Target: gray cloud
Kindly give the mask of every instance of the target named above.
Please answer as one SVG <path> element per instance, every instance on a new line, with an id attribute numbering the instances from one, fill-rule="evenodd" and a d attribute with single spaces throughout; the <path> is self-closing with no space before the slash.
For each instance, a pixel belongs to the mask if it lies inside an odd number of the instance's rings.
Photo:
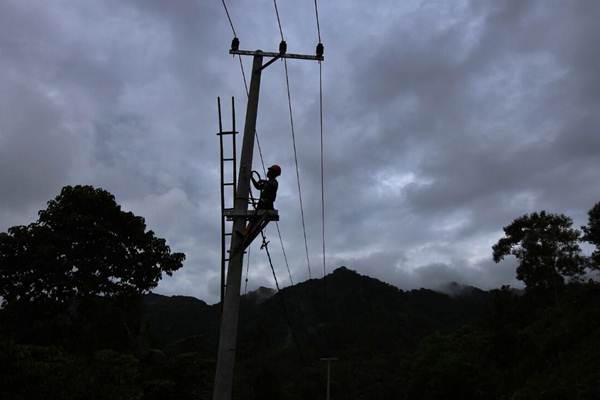
<path id="1" fill-rule="evenodd" d="M 451 279 L 488 288 L 514 282 L 514 263 L 492 264 L 489 247 L 501 236 L 501 228 L 523 213 L 541 209 L 570 214 L 579 226 L 585 222 L 587 210 L 599 200 L 600 112 L 600 56 L 593 50 L 600 39 L 599 4 L 592 2 L 501 1 L 417 2 L 382 1 L 368 7 L 362 2 L 319 2 L 326 61 L 323 65 L 326 161 L 327 270 L 342 264 L 406 288 L 432 287 Z M 160 283 L 159 292 L 189 294 L 216 302 L 219 290 L 219 210 L 216 96 L 223 96 L 227 116 L 230 95 L 236 97 L 239 128 L 243 122 L 245 95 L 237 61 L 227 54 L 231 33 L 220 2 L 146 1 L 59 2 L 51 4 L 12 0 L 0 4 L 0 229 L 32 221 L 37 211 L 66 184 L 90 183 L 112 191 L 125 208 L 145 217 L 149 227 L 168 240 L 173 249 L 187 253 L 185 268 Z M 283 168 L 277 205 L 281 212 L 280 226 L 294 281 L 308 278 L 298 203 L 282 62 L 277 62 L 263 73 L 258 129 L 266 164 L 280 163 Z M 320 172 L 318 124 L 318 64 L 290 61 L 289 68 L 312 271 L 315 277 L 322 273 L 320 247 Z M 243 48 L 275 49 L 280 39 L 271 3 L 227 2 Z M 317 39 L 312 4 L 280 3 L 283 28 L 291 52 L 313 52 Z M 256 245 L 252 250 L 248 286 L 273 285 L 270 269 Z M 278 280 L 287 285 L 289 280 L 274 227 L 268 229 Z M 254 169 L 260 169 L 260 161 L 255 154 Z"/>

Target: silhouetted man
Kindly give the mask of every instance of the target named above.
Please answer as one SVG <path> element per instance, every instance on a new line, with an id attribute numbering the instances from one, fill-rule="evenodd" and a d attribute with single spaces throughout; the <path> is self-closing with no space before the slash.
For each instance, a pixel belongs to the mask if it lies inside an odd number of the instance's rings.
<path id="1" fill-rule="evenodd" d="M 279 165 L 275 164 L 267 169 L 267 180 L 262 179 L 256 180 L 252 174 L 251 178 L 252 182 L 256 189 L 260 190 L 260 196 L 256 207 L 256 211 L 261 210 L 273 210 L 278 188 L 278 182 L 275 178 L 281 174 L 281 169 Z M 257 221 L 258 216 L 249 218 L 249 222 L 246 228 L 245 234 L 249 234 Z"/>
<path id="2" fill-rule="evenodd" d="M 272 210 L 274 207 L 274 201 L 275 201 L 278 188 L 278 182 L 275 178 L 281 174 L 281 169 L 279 165 L 275 164 L 268 168 L 267 175 L 267 180 L 262 179 L 258 180 L 254 179 L 254 176 L 251 176 L 252 182 L 256 189 L 260 190 L 260 196 L 257 207 L 257 210 L 261 209 Z"/>

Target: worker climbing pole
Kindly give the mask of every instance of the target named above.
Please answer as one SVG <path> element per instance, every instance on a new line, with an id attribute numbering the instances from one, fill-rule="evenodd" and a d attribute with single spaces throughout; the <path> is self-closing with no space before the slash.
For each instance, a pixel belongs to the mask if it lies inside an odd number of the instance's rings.
<path id="1" fill-rule="evenodd" d="M 244 252 L 256 236 L 261 233 L 268 223 L 279 219 L 278 210 L 266 208 L 255 210 L 248 210 L 250 195 L 250 183 L 252 176 L 252 165 L 260 89 L 261 75 L 263 70 L 279 59 L 297 59 L 323 61 L 323 47 L 320 42 L 315 55 L 292 54 L 287 53 L 287 43 L 281 39 L 278 52 L 271 52 L 240 50 L 240 42 L 236 35 L 231 44 L 230 54 L 241 56 L 252 56 L 253 59 L 244 130 L 237 182 L 237 186 L 234 191 L 234 208 L 222 210 L 224 218 L 233 221 L 229 250 L 225 289 L 222 304 L 222 312 L 215 379 L 213 395 L 213 400 L 231 400 L 233 374 L 235 361 L 240 300 L 240 291 Z M 246 226 L 251 220 L 250 229 Z M 264 58 L 270 59 L 263 63 Z"/>

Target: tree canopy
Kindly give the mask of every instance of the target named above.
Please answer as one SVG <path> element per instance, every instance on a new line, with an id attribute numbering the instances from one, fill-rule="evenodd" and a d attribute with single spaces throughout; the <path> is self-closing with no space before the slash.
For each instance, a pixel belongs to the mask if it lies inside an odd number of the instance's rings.
<path id="1" fill-rule="evenodd" d="M 527 289 L 546 289 L 564 284 L 564 276 L 577 276 L 583 273 L 584 265 L 578 241 L 580 236 L 580 231 L 572 228 L 572 220 L 565 215 L 548 213 L 541 211 L 519 217 L 503 229 L 506 237 L 500 239 L 493 247 L 493 257 L 495 262 L 500 262 L 506 255 L 513 255 L 518 259 L 517 278 L 525 283 Z"/>
<path id="2" fill-rule="evenodd" d="M 583 227 L 582 227 L 584 234 L 582 238 L 586 241 L 592 244 L 596 247 L 595 251 L 591 254 L 591 263 L 596 269 L 600 269 L 600 201 L 588 212 L 588 225 Z"/>
<path id="3" fill-rule="evenodd" d="M 113 297 L 144 293 L 155 287 L 164 273 L 170 275 L 181 267 L 186 255 L 182 253 L 172 253 L 165 240 L 156 236 L 152 230 L 147 231 L 144 219 L 129 212 L 122 211 L 112 194 L 102 189 L 89 186 L 65 186 L 57 197 L 47 203 L 47 209 L 39 211 L 39 220 L 26 226 L 15 226 L 0 234 L 0 295 L 3 299 L 3 304 L 18 302 L 67 305 L 75 298 L 93 295 Z"/>

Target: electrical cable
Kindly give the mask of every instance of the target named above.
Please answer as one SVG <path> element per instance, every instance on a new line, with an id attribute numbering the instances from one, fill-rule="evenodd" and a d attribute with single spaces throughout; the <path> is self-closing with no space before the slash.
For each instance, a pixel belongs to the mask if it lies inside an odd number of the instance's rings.
<path id="1" fill-rule="evenodd" d="M 324 154 L 323 131 L 323 102 L 322 79 L 322 64 L 319 60 L 319 106 L 320 128 L 320 155 L 321 177 L 321 213 L 322 235 L 323 276 L 325 279 L 326 271 L 326 255 L 325 251 L 326 247 L 325 234 L 325 195 L 324 172 Z"/>
<path id="2" fill-rule="evenodd" d="M 291 285 L 293 286 L 294 284 L 289 266 L 289 264 L 285 250 L 278 222 L 276 221 L 275 220 L 275 224 L 278 234 L 280 243 L 285 264 L 287 268 L 288 273 Z"/>
<path id="3" fill-rule="evenodd" d="M 300 180 L 298 160 L 293 117 L 291 98 L 289 81 L 289 77 L 287 65 L 287 61 L 284 57 L 284 64 L 286 83 L 288 102 L 288 104 L 290 119 L 292 140 L 294 157 L 298 191 L 302 225 L 304 238 L 305 248 L 307 263 L 309 278 L 310 280 L 312 278 L 309 255 L 307 240 L 305 220 L 303 207 L 303 203 L 301 187 Z"/>
<path id="4" fill-rule="evenodd" d="M 284 260 L 289 277 L 291 286 L 295 285 L 294 284 L 290 268 L 289 263 L 285 249 L 278 221 L 274 221 L 275 223 L 280 244 Z M 264 159 L 260 142 L 258 133 L 255 129 L 255 134 L 257 146 L 261 163 L 263 174 L 266 175 L 266 169 Z M 246 78 L 241 58 L 238 54 L 245 90 L 248 98 L 249 96 L 249 92 Z"/>
<path id="5" fill-rule="evenodd" d="M 258 132 L 255 129 L 255 136 L 256 140 L 262 167 L 263 172 L 266 176 L 266 170 L 263 157 L 262 150 L 260 143 Z M 239 60 L 240 68 L 247 97 L 249 97 L 249 91 L 245 73 L 242 60 L 240 55 L 238 55 Z"/>
<path id="6" fill-rule="evenodd" d="M 320 31 L 319 16 L 318 11 L 317 0 L 314 0 L 314 4 L 315 10 L 316 19 L 318 38 L 318 42 L 321 43 L 321 36 Z"/>
<path id="7" fill-rule="evenodd" d="M 287 269 L 291 285 L 295 284 L 294 283 L 292 277 L 291 270 L 289 264 L 278 221 L 275 221 L 278 236 L 284 259 L 285 264 Z M 256 141 L 261 162 L 262 169 L 264 174 L 266 175 L 266 169 L 258 132 L 256 130 L 255 133 Z M 249 95 L 249 90 L 245 72 L 241 55 L 238 56 L 239 63 L 244 85 L 245 91 L 248 98 Z M 226 5 L 224 0 L 221 1 L 223 5 L 233 33 L 235 38 L 237 37 L 236 32 Z M 280 23 L 277 8 L 275 4 L 279 25 Z M 281 35 L 283 35 L 282 31 L 280 25 L 280 31 Z"/>
<path id="8" fill-rule="evenodd" d="M 281 23 L 279 14 L 276 0 L 273 0 L 274 6 L 278 24 L 282 42 L 284 39 Z"/>
<path id="9" fill-rule="evenodd" d="M 228 19 L 233 33 L 235 38 L 237 35 L 234 26 L 230 17 L 230 15 L 228 9 L 224 0 L 222 0 L 222 3 L 223 5 Z"/>
<path id="10" fill-rule="evenodd" d="M 312 277 L 308 247 L 303 203 L 296 142 L 289 79 L 289 74 L 287 66 L 287 60 L 284 59 L 284 64 L 290 121 L 299 199 L 303 232 L 309 279 Z M 325 279 L 326 269 L 326 255 L 325 251 L 326 247 L 325 236 L 325 202 L 324 159 L 323 122 L 323 100 L 322 77 L 322 65 L 319 61 L 319 112 L 320 134 L 321 192 L 321 213 L 322 235 L 323 275 Z M 290 329 L 292 336 L 301 359 L 304 359 L 300 346 L 290 320 L 283 294 L 284 293 L 280 293 L 281 304 L 286 321 Z M 268 242 L 263 231 L 261 231 L 263 243 L 263 248 L 265 248 L 277 290 L 280 292 L 279 284 L 268 247 Z M 285 262 L 292 285 L 293 283 L 288 261 L 278 223 L 276 222 L 277 230 Z M 317 0 L 314 0 L 316 22 L 317 26 L 317 32 L 319 43 L 317 50 L 319 53 L 319 45 L 322 49 Z M 284 39 L 283 30 L 276 0 L 273 0 L 279 30 L 282 42 Z M 260 141 L 257 132 L 255 132 L 257 145 L 261 161 L 261 165 L 264 173 L 266 172 Z M 238 58 L 247 96 L 249 95 L 248 86 L 240 54 Z M 222 0 L 234 36 L 237 36 L 224 0 Z M 245 292 L 247 289 L 249 262 L 250 254 L 248 254 L 248 262 L 246 270 L 246 285 Z"/>
<path id="11" fill-rule="evenodd" d="M 324 170 L 324 155 L 323 102 L 322 64 L 322 63 L 319 59 L 319 114 L 320 136 L 320 149 L 321 195 L 321 215 L 322 237 L 322 251 L 323 273 L 323 303 L 327 305 L 327 290 L 326 267 L 326 244 L 325 221 L 325 193 Z M 320 46 L 322 52 L 321 36 L 317 0 L 314 0 L 316 24 L 317 28 L 318 43 L 317 52 Z M 331 355 L 330 334 L 330 329 L 325 329 L 326 350 L 324 354 Z"/>
<path id="12" fill-rule="evenodd" d="M 307 263 L 309 279 L 313 278 L 312 277 L 307 240 L 305 219 L 304 215 L 302 195 L 300 181 L 297 152 L 295 137 L 295 132 L 293 120 L 293 114 L 292 110 L 290 89 L 289 82 L 289 77 L 287 65 L 287 59 L 283 58 L 284 63 L 289 110 L 294 156 L 296 172 L 300 206 L 301 212 L 301 218 Z M 276 0 L 273 0 L 274 7 L 278 25 L 281 38 L 284 42 L 284 37 L 279 13 Z M 319 29 L 319 38 L 320 36 L 320 27 Z M 279 228 L 277 224 L 277 228 L 279 232 Z"/>

